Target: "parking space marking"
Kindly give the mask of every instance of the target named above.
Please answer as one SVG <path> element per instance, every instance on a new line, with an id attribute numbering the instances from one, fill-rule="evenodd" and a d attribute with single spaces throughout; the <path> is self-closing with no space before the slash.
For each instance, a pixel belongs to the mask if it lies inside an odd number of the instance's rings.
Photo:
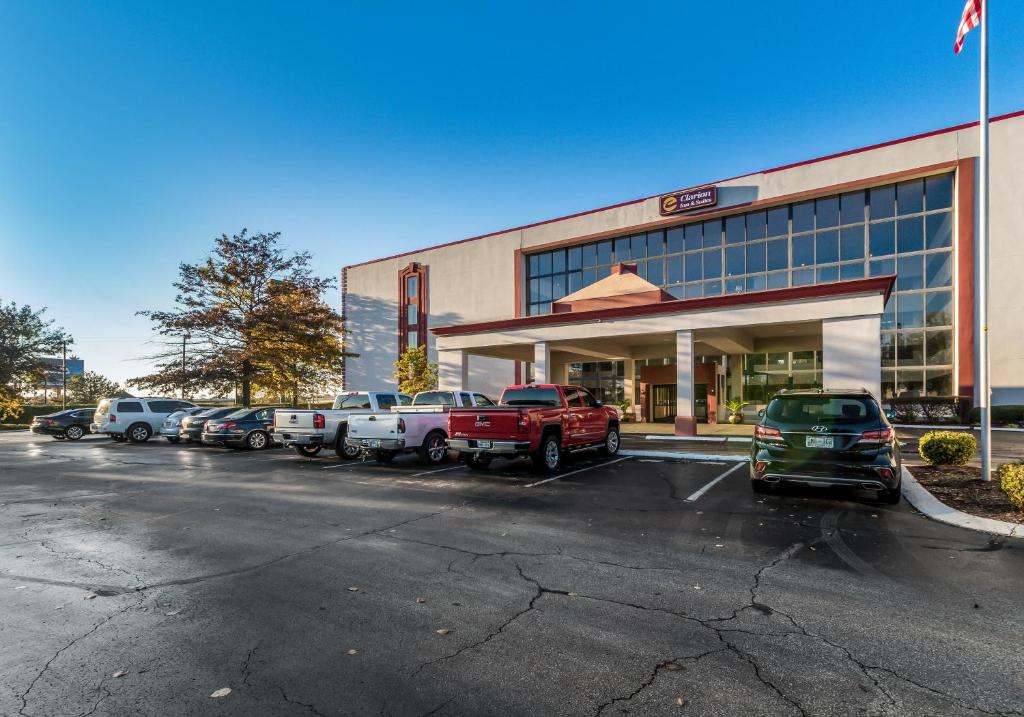
<path id="1" fill-rule="evenodd" d="M 443 472 L 459 469 L 465 467 L 462 465 L 456 465 L 443 468 L 420 472 L 412 474 L 408 477 L 412 478 Z"/>
<path id="2" fill-rule="evenodd" d="M 686 498 L 684 502 L 694 502 L 702 496 L 714 486 L 732 473 L 738 470 L 746 464 L 744 463 L 738 463 L 712 480 L 704 486 Z"/>
<path id="3" fill-rule="evenodd" d="M 631 456 L 625 456 L 613 460 L 591 465 L 569 472 L 524 485 L 525 488 L 535 487 L 555 480 L 564 478 L 599 467 L 606 466 L 626 460 Z"/>

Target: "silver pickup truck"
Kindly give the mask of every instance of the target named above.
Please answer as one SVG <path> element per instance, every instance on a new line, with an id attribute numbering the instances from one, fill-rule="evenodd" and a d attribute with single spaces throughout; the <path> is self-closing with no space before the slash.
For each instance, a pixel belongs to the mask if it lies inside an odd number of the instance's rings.
<path id="1" fill-rule="evenodd" d="M 376 392 L 356 391 L 342 393 L 337 396 L 331 409 L 310 410 L 280 409 L 274 414 L 274 438 L 286 446 L 292 446 L 298 455 L 306 457 L 316 456 L 323 448 L 333 449 L 338 457 L 348 459 L 356 458 L 360 452 L 359 448 L 346 446 L 345 439 L 347 434 L 349 417 L 355 415 L 389 413 L 393 407 L 411 405 L 412 399 L 405 394 L 394 392 Z"/>

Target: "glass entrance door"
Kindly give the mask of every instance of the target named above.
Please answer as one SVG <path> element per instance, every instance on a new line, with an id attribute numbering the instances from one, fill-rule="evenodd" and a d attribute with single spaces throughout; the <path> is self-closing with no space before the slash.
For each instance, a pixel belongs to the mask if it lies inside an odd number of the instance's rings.
<path id="1" fill-rule="evenodd" d="M 665 384 L 653 386 L 652 409 L 652 420 L 656 422 L 669 422 L 674 420 L 676 413 L 677 388 L 675 384 Z"/>

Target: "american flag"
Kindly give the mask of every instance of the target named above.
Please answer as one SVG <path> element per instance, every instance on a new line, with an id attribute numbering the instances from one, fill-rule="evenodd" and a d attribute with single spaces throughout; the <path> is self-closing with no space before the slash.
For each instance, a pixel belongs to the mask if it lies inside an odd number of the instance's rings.
<path id="1" fill-rule="evenodd" d="M 980 24 L 981 18 L 983 0 L 967 0 L 958 29 L 956 39 L 954 45 L 954 53 L 959 54 L 963 46 L 966 34 Z"/>

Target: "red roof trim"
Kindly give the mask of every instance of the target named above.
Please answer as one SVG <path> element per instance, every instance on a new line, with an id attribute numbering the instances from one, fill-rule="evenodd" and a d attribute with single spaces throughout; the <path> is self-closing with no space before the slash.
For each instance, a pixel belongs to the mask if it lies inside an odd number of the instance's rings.
<path id="1" fill-rule="evenodd" d="M 783 302 L 813 298 L 831 297 L 867 293 L 882 293 L 887 303 L 897 277 L 890 275 L 869 278 L 754 292 L 669 301 L 660 303 L 576 312 L 529 316 L 510 319 L 437 327 L 430 330 L 435 336 L 449 336 L 480 333 L 491 331 L 581 323 L 606 319 L 639 317 L 672 313 L 681 313 L 709 309 Z"/>
<path id="2" fill-rule="evenodd" d="M 453 246 L 502 234 L 530 229 L 535 227 L 640 203 L 659 196 L 664 193 L 649 196 L 532 223 L 520 226 L 426 247 L 349 265 L 344 268 L 353 268 L 404 257 L 419 253 Z M 835 153 L 767 169 L 755 171 L 711 182 L 704 182 L 693 187 L 698 187 L 730 181 L 757 174 L 767 174 L 895 145 L 970 128 L 979 125 L 979 120 L 917 134 L 902 138 Z M 1024 109 L 990 118 L 990 124 L 1004 120 L 1024 116 Z M 688 188 L 676 191 L 684 191 Z"/>

